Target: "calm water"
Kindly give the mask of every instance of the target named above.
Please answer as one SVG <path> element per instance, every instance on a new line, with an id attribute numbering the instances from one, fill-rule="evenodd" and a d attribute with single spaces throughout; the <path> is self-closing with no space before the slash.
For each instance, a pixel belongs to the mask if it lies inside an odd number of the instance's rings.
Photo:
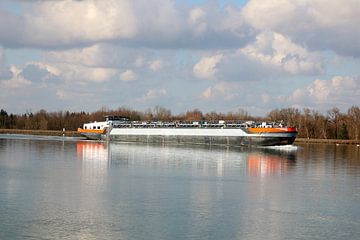
<path id="1" fill-rule="evenodd" d="M 71 140 L 64 141 L 56 139 L 0 136 L 0 239 L 328 239 L 359 239 L 360 233 L 360 147 L 352 146 L 317 145 L 300 145 L 296 148 L 284 149 L 235 149 L 200 147 L 169 146 L 90 142 Z"/>

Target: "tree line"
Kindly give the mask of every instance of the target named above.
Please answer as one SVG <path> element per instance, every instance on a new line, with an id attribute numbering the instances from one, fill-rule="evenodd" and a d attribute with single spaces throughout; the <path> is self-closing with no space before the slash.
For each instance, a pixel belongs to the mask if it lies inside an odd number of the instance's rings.
<path id="1" fill-rule="evenodd" d="M 336 107 L 329 109 L 325 115 L 318 111 L 306 108 L 301 110 L 296 108 L 285 108 L 272 110 L 264 117 L 251 116 L 247 111 L 241 109 L 225 113 L 213 111 L 204 113 L 198 109 L 189 110 L 184 113 L 173 115 L 170 110 L 159 106 L 142 111 L 134 110 L 127 107 L 121 107 L 115 110 L 110 110 L 104 107 L 97 111 L 91 113 L 82 111 L 80 112 L 60 111 L 56 112 L 49 112 L 42 110 L 35 113 L 29 112 L 22 114 L 8 114 L 6 110 L 0 109 L 0 128 L 11 129 L 48 130 L 61 130 L 64 128 L 67 130 L 75 130 L 84 123 L 92 121 L 103 121 L 105 115 L 110 115 L 126 117 L 134 121 L 152 121 L 156 120 L 165 121 L 171 121 L 175 120 L 188 121 L 244 120 L 267 121 L 278 121 L 282 120 L 290 126 L 296 126 L 299 133 L 298 137 L 307 138 L 330 139 L 350 139 L 359 140 L 360 134 L 360 108 L 357 106 L 353 106 L 343 113 Z"/>

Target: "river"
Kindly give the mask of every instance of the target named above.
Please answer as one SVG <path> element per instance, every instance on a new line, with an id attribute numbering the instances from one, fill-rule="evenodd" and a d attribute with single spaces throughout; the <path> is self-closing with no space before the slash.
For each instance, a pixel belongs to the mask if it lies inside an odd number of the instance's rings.
<path id="1" fill-rule="evenodd" d="M 302 144 L 285 148 L 265 148 L 261 149 L 179 146 L 95 142 L 66 138 L 39 137 L 0 135 L 0 239 L 227 239 L 358 239 L 360 235 L 360 147 L 344 145 Z"/>

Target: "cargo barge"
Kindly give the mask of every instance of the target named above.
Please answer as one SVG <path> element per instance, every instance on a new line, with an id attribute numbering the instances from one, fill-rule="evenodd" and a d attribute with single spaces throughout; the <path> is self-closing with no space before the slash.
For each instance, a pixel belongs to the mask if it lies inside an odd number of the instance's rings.
<path id="1" fill-rule="evenodd" d="M 131 121 L 126 118 L 108 116 L 104 122 L 83 123 L 83 127 L 78 129 L 78 132 L 89 139 L 128 142 L 165 143 L 222 145 L 229 146 L 265 146 L 288 145 L 293 144 L 297 135 L 297 129 L 294 127 L 286 127 L 283 123 L 246 121 L 194 121 L 190 122 L 186 121 L 174 121 L 170 122 L 156 121 L 146 122 L 148 121 Z"/>

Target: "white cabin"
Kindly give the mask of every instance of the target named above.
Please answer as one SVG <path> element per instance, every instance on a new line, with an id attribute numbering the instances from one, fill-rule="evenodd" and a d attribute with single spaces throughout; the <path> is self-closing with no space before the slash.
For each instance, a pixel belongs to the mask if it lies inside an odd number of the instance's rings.
<path id="1" fill-rule="evenodd" d="M 86 130 L 102 130 L 109 127 L 109 122 L 107 121 L 102 122 L 98 122 L 94 121 L 96 122 L 88 123 L 83 124 L 83 129 Z"/>

